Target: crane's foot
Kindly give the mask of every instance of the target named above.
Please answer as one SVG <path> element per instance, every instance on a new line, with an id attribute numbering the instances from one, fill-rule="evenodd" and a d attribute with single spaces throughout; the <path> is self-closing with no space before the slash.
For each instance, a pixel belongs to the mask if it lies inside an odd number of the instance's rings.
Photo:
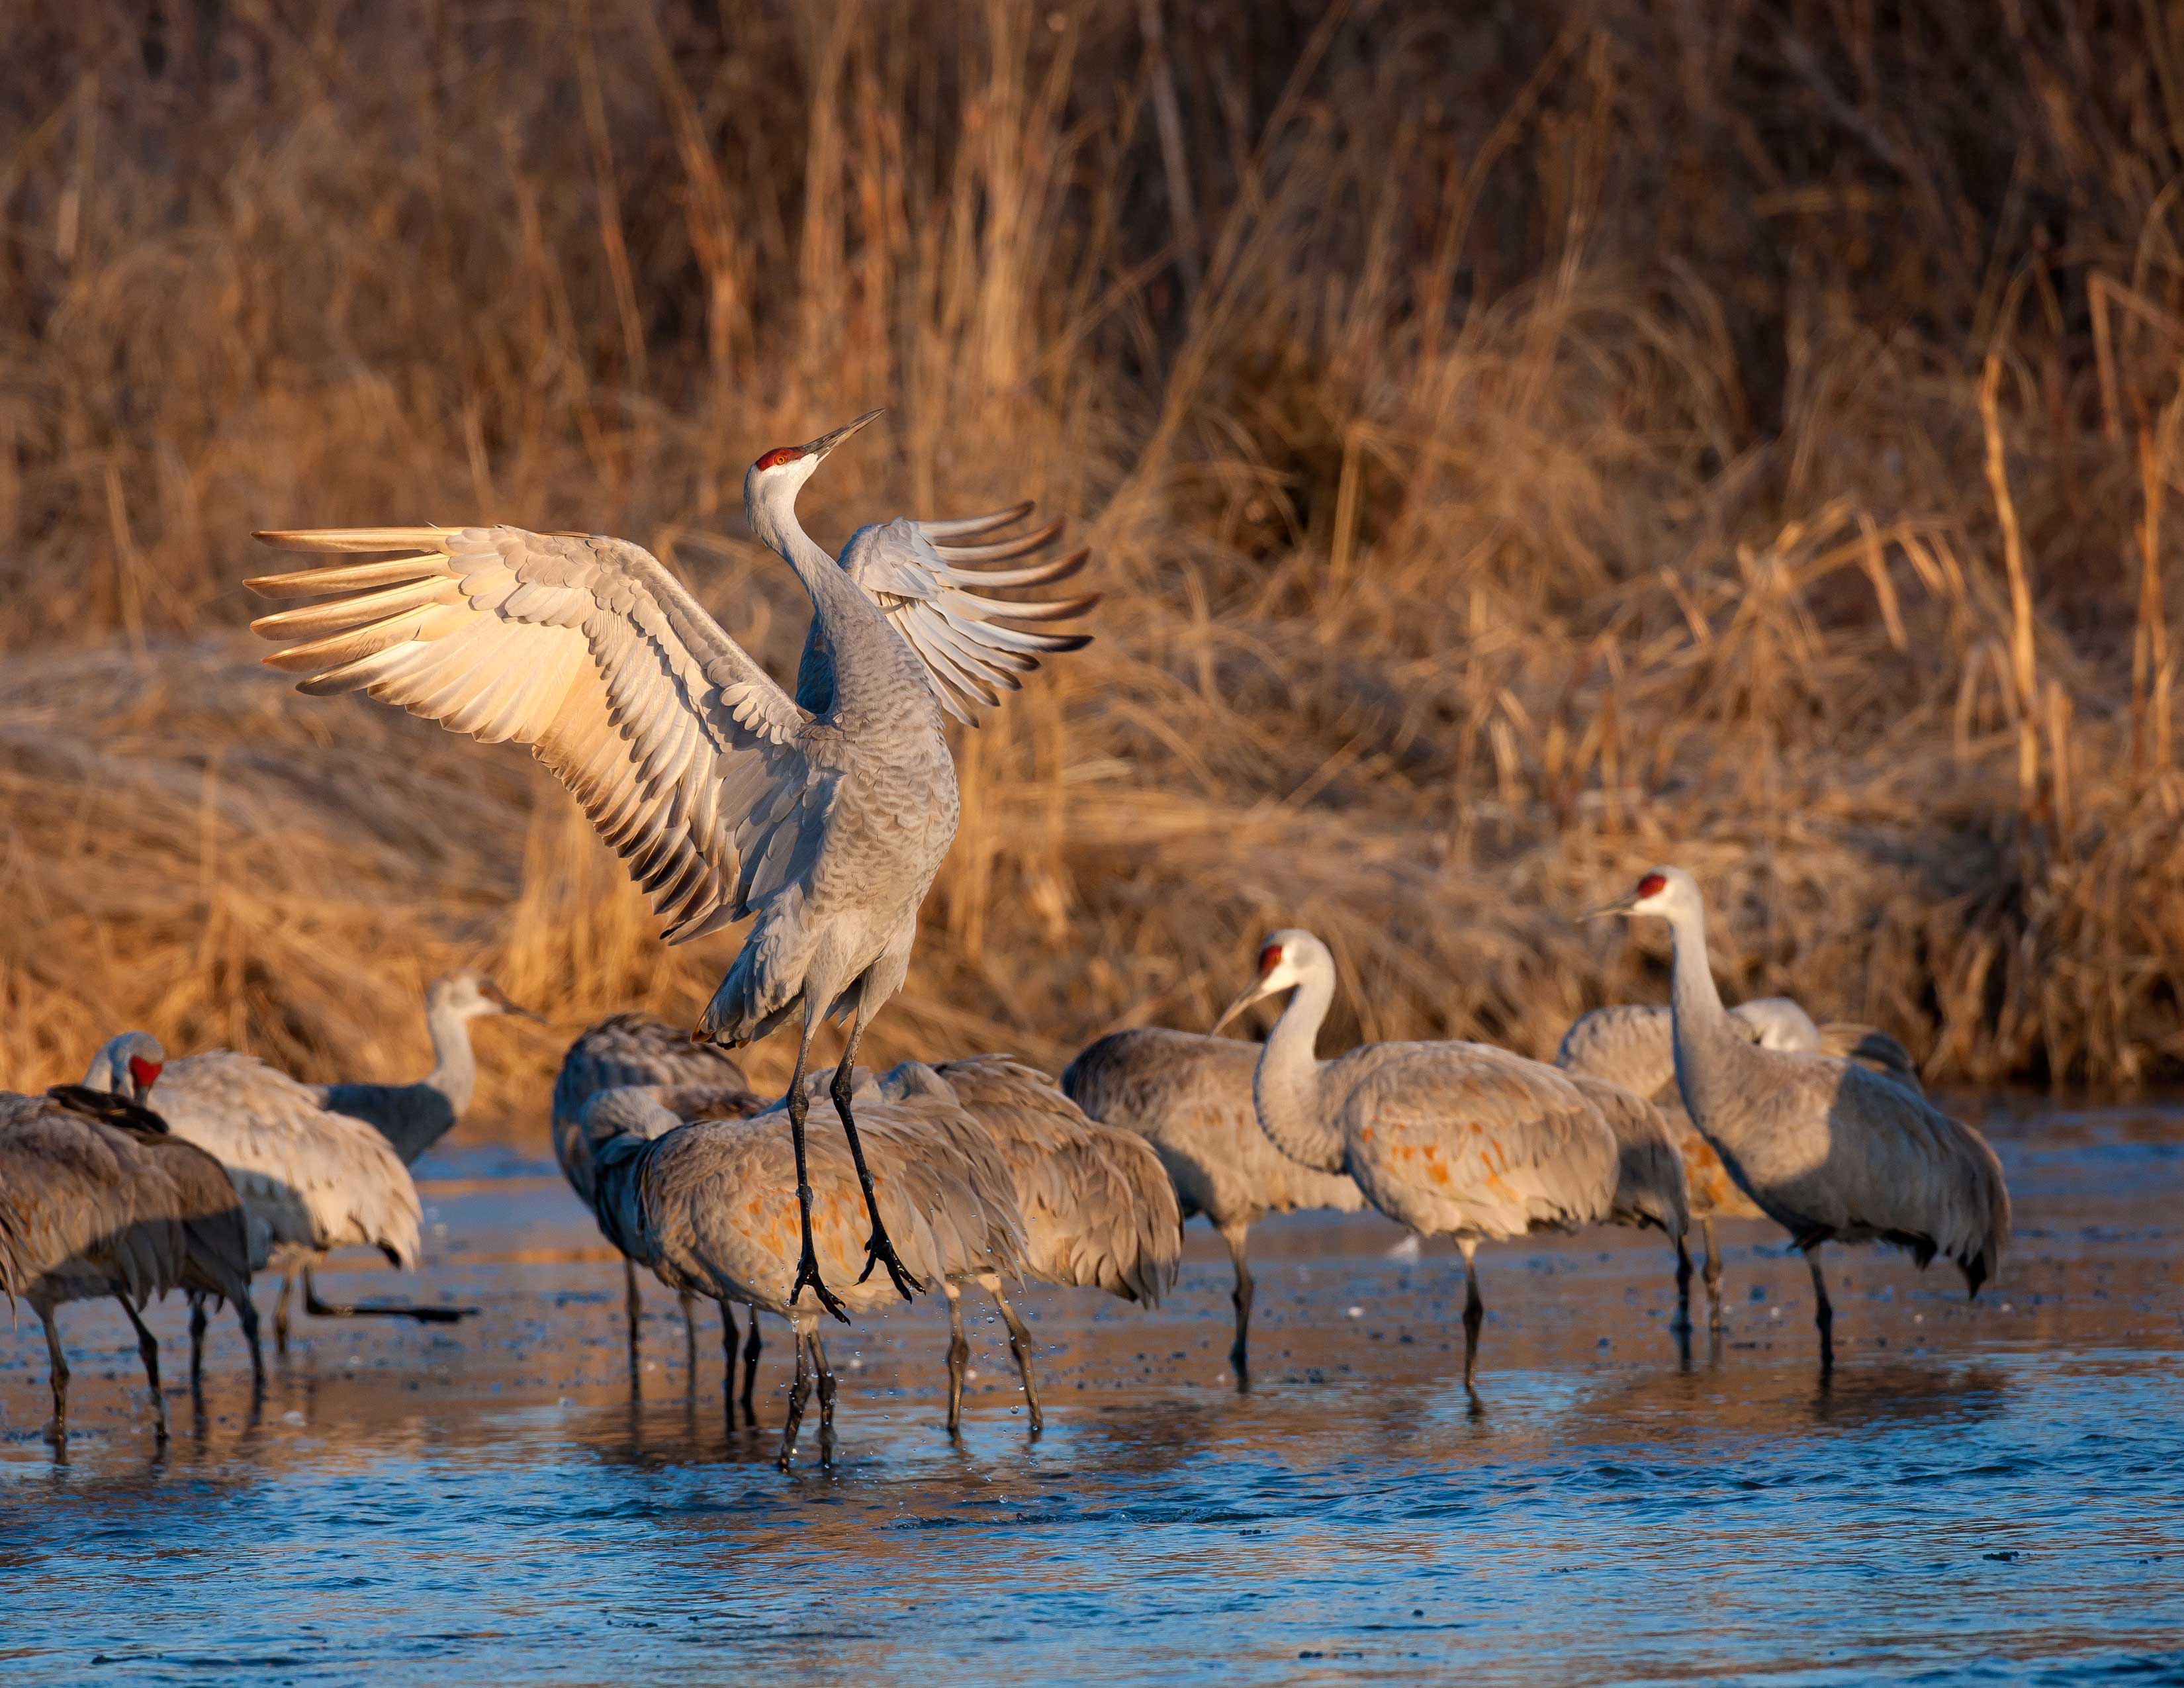
<path id="1" fill-rule="evenodd" d="M 822 1307 L 845 1324 L 850 1322 L 843 1304 L 822 1283 L 814 1250 L 807 1236 L 803 1247 L 796 1277 L 788 1301 L 793 1306 L 805 1287 L 811 1286 Z"/>
<path id="2" fill-rule="evenodd" d="M 861 1284 L 869 1279 L 875 1267 L 883 1264 L 896 1290 L 905 1301 L 912 1300 L 924 1288 L 900 1262 L 887 1234 L 875 1215 L 874 1228 L 866 1243 L 867 1258 L 866 1267 L 858 1280 Z"/>

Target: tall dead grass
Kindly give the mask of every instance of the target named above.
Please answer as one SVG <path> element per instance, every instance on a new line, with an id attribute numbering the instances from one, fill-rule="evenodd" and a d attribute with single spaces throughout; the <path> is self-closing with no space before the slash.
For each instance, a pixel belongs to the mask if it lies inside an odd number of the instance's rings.
<path id="1" fill-rule="evenodd" d="M 814 528 L 1033 496 L 1088 523 L 1106 592 L 1091 650 L 1059 662 L 960 748 L 967 811 L 904 999 L 878 1026 L 874 1056 L 1006 1046 L 1047 1061 L 1118 1022 L 1206 1022 L 1262 927 L 1309 923 L 1334 945 L 1363 1035 L 1468 1034 L 1539 1050 L 1585 1005 L 1663 992 L 1660 950 L 1568 919 L 1651 859 L 1680 860 L 1708 885 L 1727 981 L 1888 1024 L 1942 1077 L 2138 1083 L 2176 1075 L 2183 936 L 2167 498 L 2180 473 L 2184 48 L 2159 10 L 1907 8 L 1796 0 L 1719 8 L 1607 0 L 1469 11 L 1401 0 L 1293 8 L 966 0 L 917 7 L 215 0 L 155 8 L 36 5 L 0 66 L 0 1080 L 46 1083 L 119 1025 L 248 1046 L 313 1074 L 395 1072 L 426 1059 L 415 997 L 433 971 L 471 959 L 565 1023 L 632 1001 L 689 1015 L 733 941 L 671 952 L 565 800 L 523 762 L 356 702 L 306 704 L 252 667 L 246 532 L 268 524 L 498 520 L 626 533 L 660 550 L 777 670 L 794 661 L 801 594 L 743 530 L 738 490 L 750 457 L 883 402 L 891 417 L 810 488 Z M 534 1117 L 560 1034 L 489 1028 L 490 1111 Z"/>

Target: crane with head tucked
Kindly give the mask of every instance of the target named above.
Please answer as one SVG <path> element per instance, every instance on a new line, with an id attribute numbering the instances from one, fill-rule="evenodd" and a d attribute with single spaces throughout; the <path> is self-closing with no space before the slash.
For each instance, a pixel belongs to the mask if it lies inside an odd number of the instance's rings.
<path id="1" fill-rule="evenodd" d="M 1908 1249 L 1922 1269 L 1938 1253 L 1957 1262 L 1973 1295 L 1996 1272 L 2011 1235 L 2011 1207 L 1999 1160 L 1981 1134 L 1933 1106 L 1915 1089 L 1845 1057 L 1763 1049 L 1741 1034 L 1722 1003 L 1708 961 L 1703 901 L 1696 881 L 1683 870 L 1661 866 L 1643 874 L 1632 893 L 1596 913 L 1662 918 L 1669 923 L 1674 946 L 1671 1000 L 1675 1078 L 1687 1111 L 1741 1190 L 1805 1252 L 1814 1290 L 1823 1378 L 1833 1370 L 1832 1309 L 1818 1251 L 1826 1241 L 1891 1243 Z"/>
<path id="2" fill-rule="evenodd" d="M 1630 1005 L 1598 1008 L 1579 1017 L 1563 1034 L 1554 1061 L 1563 1070 L 1606 1080 L 1648 1100 L 1665 1117 L 1688 1173 L 1691 1212 L 1699 1222 L 1705 1256 L 1704 1281 L 1708 1297 L 1710 1329 L 1719 1332 L 1723 1323 L 1722 1265 L 1715 1228 L 1717 1218 L 1763 1218 L 1762 1210 L 1736 1185 L 1713 1148 L 1691 1123 L 1676 1086 L 1671 1012 L 1666 1007 Z M 1919 1089 L 1915 1063 L 1903 1045 L 1886 1031 L 1855 1022 L 1816 1023 L 1801 1006 L 1785 997 L 1747 1000 L 1728 1011 L 1739 1033 L 1763 1049 L 1841 1056 L 1855 1060 L 1883 1076 Z"/>
<path id="3" fill-rule="evenodd" d="M 328 600 L 261 618 L 261 635 L 298 643 L 266 659 L 315 695 L 359 690 L 485 742 L 522 742 L 566 783 L 669 922 L 669 941 L 686 940 L 755 917 L 695 1034 L 733 1047 L 800 1018 L 800 1040 L 786 1101 L 796 1161 L 806 1163 L 805 1072 L 822 1022 L 845 1013 L 849 1028 L 831 1089 L 871 1220 L 863 1272 L 881 1265 L 905 1298 L 917 1287 L 891 1243 L 859 1141 L 850 1095 L 855 1050 L 871 1018 L 905 980 L 921 905 L 956 830 L 960 799 L 942 716 L 967 719 L 1047 654 L 1080 648 L 1088 636 L 1043 631 L 1036 624 L 1082 614 L 1094 600 L 1022 601 L 988 597 L 989 590 L 1051 584 L 1081 568 L 1085 554 L 983 573 L 979 567 L 1031 554 L 1057 536 L 1059 526 L 1000 538 L 1031 506 L 956 521 L 898 520 L 858 529 L 835 560 L 807 537 L 794 512 L 798 492 L 826 456 L 880 413 L 874 411 L 804 445 L 768 450 L 746 471 L 744 504 L 755 534 L 787 560 L 814 605 L 796 697 L 783 691 L 652 554 L 623 540 L 495 527 L 323 530 L 260 533 L 265 543 L 311 552 L 398 554 L 387 560 L 268 577 L 249 582 L 263 596 Z M 847 1320 L 841 1301 L 822 1279 L 809 1214 L 811 1185 L 800 1178 L 801 1252 L 791 1300 L 808 1284 L 826 1309 Z"/>
<path id="4" fill-rule="evenodd" d="M 250 1225 L 229 1176 L 212 1156 L 169 1133 L 164 1120 L 125 1097 L 66 1084 L 40 1096 L 0 1094 L 0 1292 L 25 1299 L 41 1319 L 48 1347 L 53 1414 L 47 1434 L 57 1443 L 66 1442 L 69 1371 L 53 1313 L 62 1303 L 112 1295 L 120 1302 L 135 1330 L 151 1394 L 158 1440 L 168 1439 L 168 1419 L 159 1375 L 157 1344 L 139 1312 L 148 1300 L 178 1287 L 190 1295 L 192 1309 L 192 1382 L 201 1372 L 203 1300 L 216 1296 L 234 1305 L 249 1344 L 254 1382 L 263 1389 L 264 1367 L 249 1287 L 253 1253 Z"/>
<path id="5" fill-rule="evenodd" d="M 378 1249 L 398 1269 L 415 1267 L 423 1210 L 410 1173 L 384 1136 L 362 1121 L 326 1108 L 315 1089 L 252 1056 L 220 1049 L 169 1061 L 157 1040 L 140 1031 L 112 1038 L 96 1055 L 83 1084 L 155 1108 L 175 1134 L 206 1150 L 226 1168 L 248 1212 L 269 1233 L 272 1265 L 285 1274 L 274 1315 L 276 1350 L 286 1353 L 292 1277 L 302 1275 L 305 1312 L 318 1317 L 403 1317 L 421 1323 L 453 1323 L 475 1310 L 426 1305 L 349 1306 L 321 1301 L 312 1272 L 326 1251 L 351 1245 Z"/>
<path id="6" fill-rule="evenodd" d="M 557 1162 L 571 1187 L 588 1210 L 593 1205 L 592 1144 L 583 1128 L 584 1111 L 594 1095 L 625 1087 L 661 1087 L 749 1095 L 749 1084 L 742 1069 L 727 1052 L 715 1045 L 697 1042 L 666 1022 L 641 1013 L 626 1011 L 611 1015 L 586 1028 L 566 1051 L 552 1093 L 550 1135 Z M 637 1373 L 643 1308 L 635 1262 L 625 1256 L 625 1306 L 632 1375 Z M 686 1355 L 694 1367 L 696 1347 L 694 1298 L 686 1292 L 678 1298 L 685 1324 Z M 746 1366 L 755 1372 L 760 1341 L 755 1319 L 751 1327 Z M 750 1106 L 722 1106 L 737 1117 L 761 1111 L 764 1102 L 752 1097 Z"/>

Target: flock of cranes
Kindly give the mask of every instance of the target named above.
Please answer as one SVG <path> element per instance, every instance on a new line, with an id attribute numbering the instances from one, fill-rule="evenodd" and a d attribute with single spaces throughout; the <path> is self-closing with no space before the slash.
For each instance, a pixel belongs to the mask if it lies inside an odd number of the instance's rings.
<path id="1" fill-rule="evenodd" d="M 626 1262 L 630 1361 L 638 1363 L 641 1267 L 679 1295 L 693 1361 L 698 1297 L 721 1306 L 727 1420 L 754 1425 L 761 1311 L 789 1325 L 794 1361 L 778 1457 L 787 1467 L 816 1390 L 822 1459 L 832 1455 L 836 1387 L 822 1330 L 935 1289 L 950 1306 L 948 1428 L 958 1428 L 967 1353 L 958 1298 L 967 1284 L 994 1298 L 1008 1329 L 1034 1432 L 1042 1424 L 1031 1338 L 1003 1287 L 1022 1278 L 1154 1304 L 1176 1280 L 1184 1221 L 1203 1213 L 1234 1263 L 1234 1377 L 1247 1385 L 1252 1292 L 1247 1232 L 1265 1213 L 1371 1206 L 1420 1235 L 1452 1238 L 1465 1262 L 1463 1384 L 1476 1399 L 1480 1244 L 1603 1223 L 1660 1228 L 1675 1250 L 1680 1329 L 1689 1330 L 1690 1227 L 1700 1226 L 1712 1323 L 1722 1321 L 1717 1217 L 1763 1217 L 1782 1226 L 1811 1264 L 1824 1376 L 1834 1357 L 1821 1245 L 1881 1240 L 1956 1262 L 1973 1294 L 1997 1268 L 2011 1227 L 2001 1167 L 1982 1138 L 1927 1101 L 1903 1046 L 1872 1028 L 1826 1026 L 1782 999 L 1724 1009 L 1708 968 L 1699 888 L 1677 868 L 1654 868 L 1605 913 L 1665 919 L 1675 944 L 1669 1006 L 1599 1010 L 1572 1026 L 1552 1065 L 1479 1043 L 1375 1043 L 1322 1060 L 1316 1043 L 1338 984 L 1333 955 L 1308 931 L 1278 930 L 1259 947 L 1256 975 L 1213 1030 L 1263 999 L 1288 997 L 1263 1045 L 1154 1028 L 1102 1038 L 1054 1078 L 1002 1055 L 868 1072 L 855 1062 L 865 1028 L 906 978 L 919 910 L 955 833 L 959 799 L 943 716 L 965 720 L 1084 634 L 1049 630 L 1095 601 L 989 596 L 1068 579 L 1086 557 L 1041 558 L 1060 526 L 1024 530 L 1028 504 L 976 518 L 866 526 L 832 560 L 803 532 L 794 504 L 805 480 L 876 411 L 805 445 L 766 452 L 745 476 L 752 530 L 788 563 L 814 606 L 794 696 L 780 688 L 653 556 L 625 541 L 507 528 L 313 530 L 259 535 L 289 549 L 379 557 L 252 581 L 264 596 L 315 600 L 257 623 L 310 694 L 359 690 L 483 741 L 523 743 L 567 785 L 681 941 L 750 917 L 745 940 L 692 1033 L 624 1013 L 590 1028 L 569 1049 L 552 1095 L 552 1144 L 568 1183 Z M 415 1085 L 311 1084 L 225 1050 L 172 1060 L 144 1033 L 111 1039 L 80 1084 L 0 1100 L 0 1288 L 39 1313 L 52 1357 L 54 1434 L 65 1435 L 68 1373 L 53 1314 L 65 1302 L 114 1296 L 134 1324 L 164 1437 L 157 1348 L 140 1309 L 170 1288 L 191 1298 L 193 1379 L 212 1301 L 236 1307 L 262 1381 L 250 1273 L 280 1269 L 276 1345 L 286 1351 L 291 1279 L 302 1277 L 305 1313 L 454 1321 L 471 1310 L 427 1304 L 342 1307 L 319 1300 L 311 1269 L 329 1249 L 362 1244 L 405 1270 L 417 1264 L 421 1208 L 407 1167 L 459 1120 L 475 1079 L 469 1021 L 519 1010 L 481 974 L 437 982 L 426 1004 L 436 1067 Z M 781 1099 L 756 1095 L 727 1050 L 792 1023 L 800 1033 L 792 1080 Z M 816 1035 L 829 1017 L 848 1022 L 832 1077 L 811 1071 Z M 841 1133 L 806 1129 L 814 1091 L 824 1088 Z"/>

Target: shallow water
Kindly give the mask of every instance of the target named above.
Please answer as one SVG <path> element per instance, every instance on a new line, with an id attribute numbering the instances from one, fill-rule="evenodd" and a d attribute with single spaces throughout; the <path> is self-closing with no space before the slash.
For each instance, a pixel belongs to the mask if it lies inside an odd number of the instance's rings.
<path id="1" fill-rule="evenodd" d="M 1831 1251 L 1840 1362 L 1831 1389 L 1818 1385 L 1805 1270 L 1763 1225 L 1725 1228 L 1729 1329 L 1679 1361 L 1666 1251 L 1656 1239 L 1611 1233 L 1483 1251 L 1482 1413 L 1460 1389 L 1460 1264 L 1449 1251 L 1391 1258 L 1380 1222 L 1301 1215 L 1254 1234 L 1260 1289 L 1252 1394 L 1229 1384 L 1226 1258 L 1197 1224 L 1179 1292 L 1152 1315 L 1084 1293 L 1024 1291 L 1042 1359 L 1047 1433 L 1028 1444 L 1006 1345 L 971 1291 L 975 1368 L 961 1446 L 944 1436 L 943 1314 L 922 1304 L 830 1340 L 843 1380 L 837 1467 L 820 1471 L 814 1422 L 793 1475 L 773 1468 L 786 1331 L 769 1325 L 757 1435 L 722 1428 L 716 1318 L 705 1307 L 694 1391 L 671 1297 L 649 1285 L 645 1369 L 633 1400 L 621 1336 L 621 1275 L 549 1167 L 481 1150 L 423 1163 L 433 1264 L 407 1285 L 359 1261 L 321 1289 L 364 1298 L 410 1291 L 485 1307 L 460 1327 L 307 1320 L 254 1419 L 232 1320 L 215 1326 L 203 1406 L 170 1383 L 187 1364 L 180 1306 L 161 1307 L 176 1439 L 154 1453 L 133 1342 L 118 1311 L 64 1311 L 75 1379 L 65 1461 L 44 1444 L 45 1352 L 33 1321 L 0 1340 L 0 1676 L 95 1682 L 550 1680 L 1293 1682 L 1443 1679 L 1502 1682 L 2184 1680 L 2184 1306 L 2172 1231 L 2184 1187 L 2184 1113 L 2154 1109 L 2040 1112 L 1997 1106 L 1986 1117 L 2017 1200 L 2019 1242 L 1997 1288 L 1969 1307 L 1956 1278 L 1874 1251 Z"/>

